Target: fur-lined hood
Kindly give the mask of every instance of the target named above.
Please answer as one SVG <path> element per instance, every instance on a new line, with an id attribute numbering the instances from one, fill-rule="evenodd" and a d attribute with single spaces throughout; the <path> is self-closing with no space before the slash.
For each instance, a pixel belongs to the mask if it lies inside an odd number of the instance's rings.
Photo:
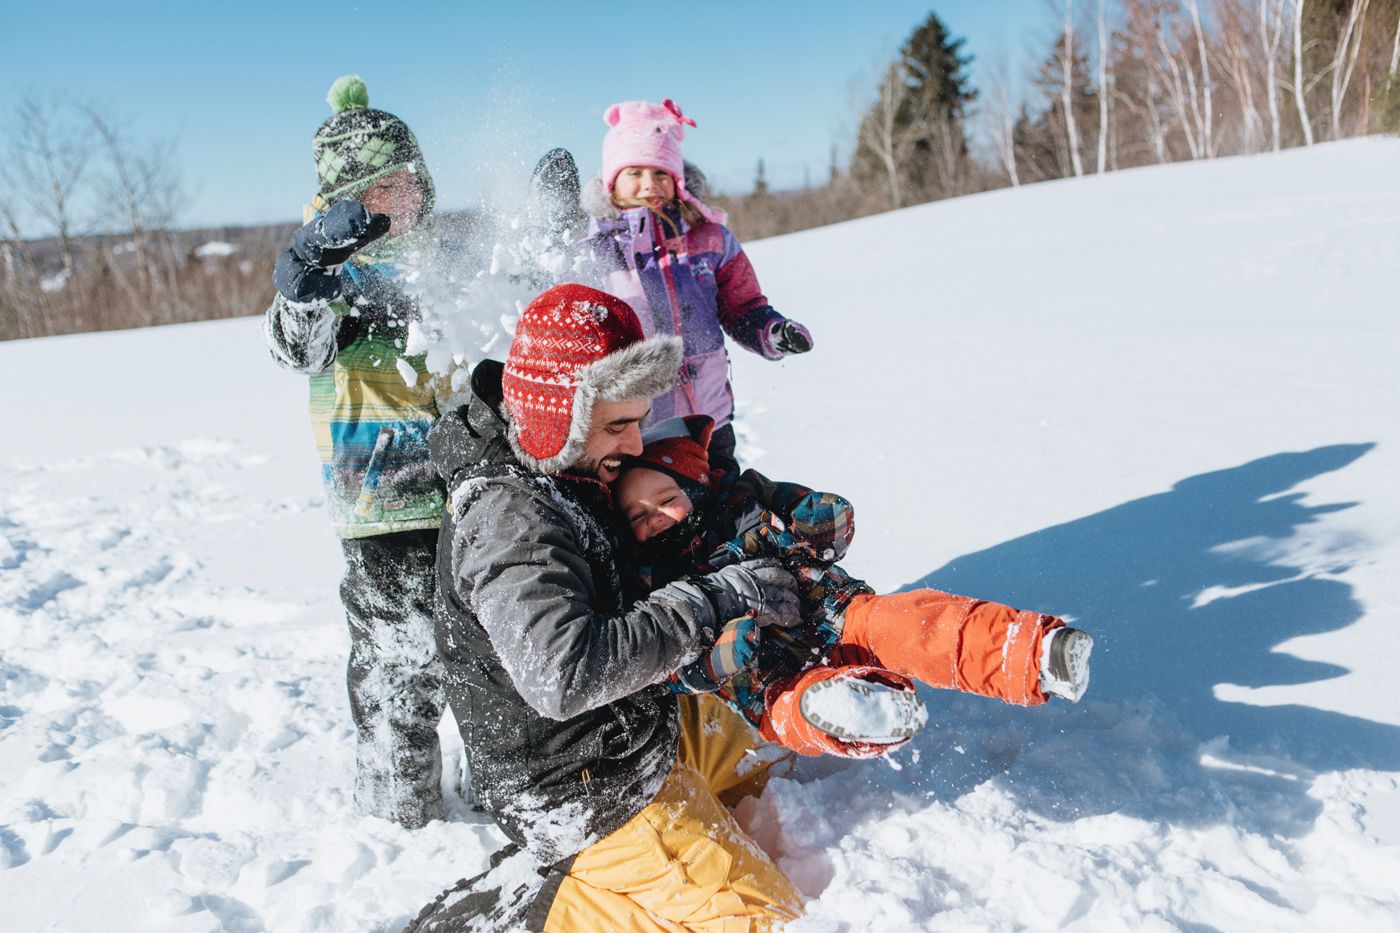
<path id="1" fill-rule="evenodd" d="M 662 336 L 639 342 L 585 368 L 574 401 L 571 427 L 567 441 L 557 455 L 543 460 L 532 456 L 520 446 L 518 427 L 513 423 L 504 402 L 501 381 L 504 365 L 496 360 L 484 360 L 475 367 L 471 378 L 472 396 L 468 403 L 442 416 L 428 434 L 428 445 L 433 465 L 450 489 L 463 471 L 480 462 L 513 462 L 533 472 L 548 474 L 563 471 L 578 463 L 586 443 L 595 400 L 651 399 L 672 389 L 683 355 L 681 338 Z"/>
<path id="2" fill-rule="evenodd" d="M 647 336 L 632 307 L 621 297 L 580 283 L 563 283 L 541 293 L 521 312 L 500 381 L 503 402 L 499 409 L 509 423 L 508 438 L 519 462 L 536 471 L 549 474 L 573 467 L 584 454 L 596 401 L 648 401 L 671 390 L 677 381 L 684 355 L 682 339 L 668 335 Z"/>

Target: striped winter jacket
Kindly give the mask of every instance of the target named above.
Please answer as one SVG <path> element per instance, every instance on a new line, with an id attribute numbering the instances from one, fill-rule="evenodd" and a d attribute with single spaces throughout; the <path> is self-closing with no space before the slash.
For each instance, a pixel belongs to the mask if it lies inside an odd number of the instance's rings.
<path id="1" fill-rule="evenodd" d="M 769 304 L 737 239 L 727 227 L 712 222 L 690 227 L 673 207 L 662 216 L 645 207 L 619 210 L 595 190 L 584 201 L 593 214 L 589 237 L 580 245 L 600 279 L 600 287 L 628 302 L 637 313 L 647 337 L 658 333 L 682 336 L 685 356 L 678 383 L 670 395 L 654 399 L 649 423 L 691 414 L 709 414 L 720 428 L 732 420 L 735 402 L 729 380 L 729 363 L 724 341 L 725 333 L 746 349 L 772 359 L 780 358 L 768 334 L 784 317 Z M 595 178 L 590 188 L 602 188 Z"/>
<path id="2" fill-rule="evenodd" d="M 775 682 L 822 662 L 842 634 L 844 610 L 854 596 L 874 592 L 864 581 L 854 578 L 834 562 L 842 558 L 854 536 L 853 506 L 845 498 L 789 483 L 774 482 L 750 469 L 698 505 L 682 523 L 638 546 L 637 562 L 644 581 L 653 588 L 689 575 L 707 573 L 744 560 L 766 557 L 779 559 L 798 581 L 803 623 L 789 630 L 771 626 L 762 631 L 757 663 L 722 684 L 715 694 L 757 727 L 764 711 L 764 690 Z M 687 690 L 675 676 L 669 683 L 679 693 Z"/>
<path id="3" fill-rule="evenodd" d="M 430 461 L 425 437 L 439 413 L 434 387 L 421 357 L 404 353 L 408 327 L 416 308 L 397 283 L 402 267 L 400 257 L 422 245 L 424 239 L 408 232 L 382 248 L 357 255 L 342 268 L 343 296 L 335 302 L 297 305 L 277 295 L 264 320 L 264 336 L 274 359 L 285 367 L 310 376 L 310 417 L 332 519 L 338 536 L 352 538 L 439 527 L 445 501 L 444 487 Z"/>

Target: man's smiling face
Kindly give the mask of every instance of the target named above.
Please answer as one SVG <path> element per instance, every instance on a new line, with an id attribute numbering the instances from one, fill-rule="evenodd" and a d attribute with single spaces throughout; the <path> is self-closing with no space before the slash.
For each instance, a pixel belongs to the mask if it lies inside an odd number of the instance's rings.
<path id="1" fill-rule="evenodd" d="M 640 424 L 650 411 L 650 402 L 646 400 L 629 400 L 611 402 L 599 400 L 594 403 L 589 431 L 582 456 L 571 471 L 595 478 L 609 485 L 618 478 L 623 457 L 639 455 L 643 449 Z"/>

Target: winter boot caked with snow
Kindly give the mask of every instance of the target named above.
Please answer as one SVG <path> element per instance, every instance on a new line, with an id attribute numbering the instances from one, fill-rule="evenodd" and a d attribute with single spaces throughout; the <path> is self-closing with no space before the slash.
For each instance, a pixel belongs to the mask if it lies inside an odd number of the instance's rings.
<path id="1" fill-rule="evenodd" d="M 1086 691 L 1089 681 L 1089 661 L 1093 646 L 1093 639 L 1087 632 L 1070 627 L 1056 627 L 1043 636 L 1040 661 L 1040 687 L 1042 692 L 1077 703 Z"/>
<path id="2" fill-rule="evenodd" d="M 927 721 L 927 710 L 915 691 L 910 689 L 856 676 L 846 676 L 818 682 L 803 693 L 799 707 L 804 718 L 814 726 L 844 742 L 889 745 L 903 743 L 917 733 Z"/>
<path id="3" fill-rule="evenodd" d="M 820 665 L 772 685 L 765 694 L 767 709 L 759 730 L 763 736 L 801 754 L 815 756 L 827 754 L 853 758 L 868 758 L 884 755 L 907 742 L 925 724 L 928 714 L 909 679 L 884 669 L 862 665 Z"/>

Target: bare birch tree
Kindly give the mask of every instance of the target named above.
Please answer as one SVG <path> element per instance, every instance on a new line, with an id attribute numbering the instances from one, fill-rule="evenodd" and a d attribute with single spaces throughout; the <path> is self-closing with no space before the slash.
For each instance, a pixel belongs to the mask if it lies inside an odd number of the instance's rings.
<path id="1" fill-rule="evenodd" d="M 1156 162 L 1163 163 L 1170 160 L 1168 115 L 1173 108 L 1165 88 L 1166 80 L 1159 58 L 1158 40 L 1159 0 L 1124 0 L 1123 9 L 1125 14 L 1120 33 L 1122 42 L 1117 52 L 1114 93 L 1119 113 L 1137 118 L 1137 128 L 1142 135 L 1145 148 Z"/>
<path id="2" fill-rule="evenodd" d="M 901 174 L 916 142 L 914 129 L 923 119 L 904 121 L 906 96 L 907 78 L 903 65 L 898 61 L 887 67 L 878 86 L 875 103 L 866 113 L 859 126 L 857 146 L 866 149 L 874 158 L 880 167 L 887 191 L 891 209 L 897 209 L 905 204 Z"/>
<path id="3" fill-rule="evenodd" d="M 1064 116 L 1068 150 L 1074 175 L 1078 177 L 1084 174 L 1074 106 L 1074 66 L 1073 43 L 1074 26 L 1073 21 L 1073 0 L 1063 0 L 1063 14 L 1062 41 L 1060 45 L 1060 62 L 1062 74 L 1061 100 Z"/>
<path id="4" fill-rule="evenodd" d="M 1389 64 L 1386 88 L 1388 93 L 1394 81 L 1397 70 L 1397 66 L 1400 66 L 1400 16 L 1397 16 L 1397 23 L 1392 46 L 1392 50 Z"/>
<path id="5" fill-rule="evenodd" d="M 1013 187 L 1019 186 L 1021 182 L 1018 170 L 1015 138 L 1016 108 L 1012 100 L 1009 68 L 1003 55 L 998 55 L 985 71 L 985 78 L 987 107 L 982 111 L 998 158 Z"/>
<path id="6" fill-rule="evenodd" d="M 1266 92 L 1270 122 L 1271 150 L 1278 151 L 1281 145 L 1281 115 L 1279 95 L 1278 64 L 1284 31 L 1285 0 L 1259 0 L 1259 28 L 1264 57 Z"/>
<path id="7" fill-rule="evenodd" d="M 17 105 L 15 123 L 9 146 L 9 159 L 0 167 L 14 196 L 47 226 L 57 238 L 64 270 L 70 274 L 74 267 L 73 237 L 76 233 L 74 198 L 91 156 L 90 140 L 65 119 L 64 109 L 60 104 L 25 95 Z"/>
<path id="8" fill-rule="evenodd" d="M 1202 112 L 1199 121 L 1203 154 L 1207 158 L 1215 156 L 1217 152 L 1214 137 L 1214 117 L 1213 110 L 1214 88 L 1210 70 L 1210 57 L 1208 53 L 1197 0 L 1186 0 L 1187 8 L 1191 18 L 1197 47 L 1198 65 L 1201 71 L 1200 84 L 1200 97 Z"/>
<path id="9" fill-rule="evenodd" d="M 1097 154 L 1097 173 L 1102 174 L 1106 169 L 1107 165 L 1109 129 L 1109 106 L 1111 98 L 1108 81 L 1109 63 L 1110 54 L 1107 39 L 1105 4 L 1107 0 L 1099 0 L 1097 20 L 1098 44 L 1098 86 L 1099 126 Z"/>
<path id="10" fill-rule="evenodd" d="M 1293 75 L 1293 88 L 1296 106 L 1304 135 L 1306 145 L 1311 146 L 1314 142 L 1313 132 L 1307 109 L 1305 98 L 1305 87 L 1303 75 L 1303 56 L 1305 50 L 1303 44 L 1302 23 L 1305 0 L 1293 0 L 1293 60 L 1294 64 Z"/>
<path id="11" fill-rule="evenodd" d="M 174 258 L 163 234 L 173 225 L 183 204 L 184 193 L 175 165 L 173 141 L 160 141 L 145 145 L 135 144 L 115 121 L 98 108 L 88 105 L 83 110 L 101 147 L 103 158 L 97 188 L 105 225 L 129 234 L 136 267 L 136 280 L 132 288 L 164 304 L 173 297 Z M 112 262 L 113 271 L 119 271 L 119 266 Z"/>
<path id="12" fill-rule="evenodd" d="M 1261 151 L 1265 146 L 1265 122 L 1256 94 L 1256 77 L 1268 68 L 1268 63 L 1258 61 L 1258 50 L 1253 41 L 1256 30 L 1252 0 L 1216 0 L 1216 27 L 1225 77 L 1225 89 L 1233 89 L 1238 113 L 1238 151 L 1251 153 Z"/>
<path id="13" fill-rule="evenodd" d="M 1155 37 L 1160 57 L 1149 59 L 1157 70 L 1183 133 L 1190 158 L 1197 159 L 1204 157 L 1205 152 L 1201 142 L 1200 129 L 1201 113 L 1194 70 L 1189 61 L 1178 61 L 1179 38 L 1174 30 L 1169 43 L 1165 22 L 1159 17 L 1155 23 Z"/>
<path id="14" fill-rule="evenodd" d="M 1343 133 L 1343 105 L 1364 40 L 1365 16 L 1370 0 L 1352 0 L 1346 19 L 1340 33 L 1329 68 L 1331 72 L 1331 138 L 1336 139 L 1341 138 Z"/>

